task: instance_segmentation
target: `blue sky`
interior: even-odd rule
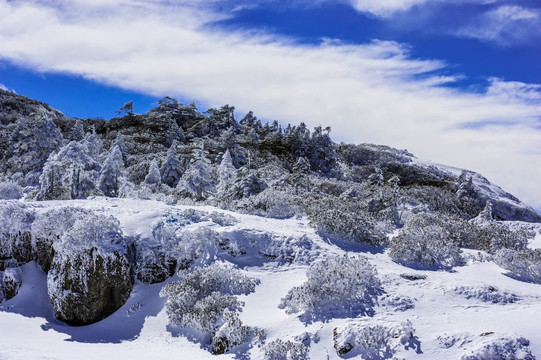
[[[409,150],[420,157],[478,171],[536,208],[541,209],[541,48],[541,3],[536,0],[298,0],[228,1],[206,0],[178,1],[154,0],[0,0],[0,86],[46,102],[70,116],[110,118],[127,100],[133,100],[136,112],[146,112],[163,96],[172,96],[187,104],[194,100],[201,110],[228,103],[236,106],[238,116],[252,109],[261,119],[297,123],[304,120],[309,126],[330,125],[336,141],[380,143]]]

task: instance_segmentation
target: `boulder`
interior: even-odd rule
[[[22,284],[22,280],[20,270],[19,268],[8,268],[3,272],[1,284],[1,288],[3,295],[6,300],[9,300],[13,298],[17,295],[20,288]]]
[[[130,296],[133,284],[130,265],[126,256],[118,252],[108,253],[101,252],[96,248],[84,251],[73,257],[56,254],[54,258],[47,278],[48,290],[55,312],[56,317],[70,325],[86,325],[102,320],[120,308]]]

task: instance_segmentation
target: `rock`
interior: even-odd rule
[[[70,325],[86,325],[102,320],[120,308],[130,296],[133,284],[130,265],[126,256],[118,252],[108,253],[101,253],[96,247],[73,257],[66,258],[60,254],[56,254],[47,277],[49,294],[54,308],[56,317]]]
[[[45,273],[49,272],[55,253],[53,245],[53,240],[48,238],[41,237],[33,239],[33,245],[35,249],[35,259]]]
[[[81,215],[73,224],[53,245],[55,254],[47,278],[48,291],[57,318],[71,325],[86,325],[102,320],[120,308],[129,297],[133,286],[132,268],[128,258],[127,241],[122,234],[118,220],[111,216],[96,215],[90,213]]]
[[[22,284],[22,280],[20,270],[19,268],[7,268],[4,272],[2,278],[1,288],[3,293],[6,300],[9,300],[13,298],[17,295],[20,288]]]
[[[338,328],[334,328],[333,331],[333,336],[334,348],[335,348],[338,355],[342,355],[346,354],[352,350],[354,346],[349,342],[342,340],[340,335],[341,335],[338,330]]]

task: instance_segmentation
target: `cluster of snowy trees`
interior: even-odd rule
[[[251,111],[237,121],[234,107],[227,105],[200,113],[194,104],[184,105],[169,97],[159,100],[158,106],[143,115],[131,113],[109,120],[69,119],[43,104],[2,92],[0,100],[10,112],[3,120],[6,126],[2,130],[1,154],[0,199],[21,198],[42,200],[87,198],[92,196],[152,198],[172,203],[204,203],[232,210],[273,217],[308,216],[313,227],[329,236],[376,246],[389,246],[394,261],[416,267],[447,268],[461,264],[460,247],[484,250],[494,254],[501,249],[524,250],[530,234],[526,231],[510,228],[494,220],[493,215],[500,218],[521,216],[530,220],[541,219],[534,211],[506,207],[509,202],[500,201],[493,208],[482,210],[491,201],[471,178],[476,174],[466,171],[457,176],[439,168],[416,164],[412,155],[406,151],[375,145],[335,144],[330,137],[330,129],[318,126],[311,130],[303,123],[283,128],[277,121],[263,124]],[[390,240],[388,235],[397,229],[399,234]],[[164,254],[153,254],[159,259]]]

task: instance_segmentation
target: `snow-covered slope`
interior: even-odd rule
[[[240,346],[223,355],[211,355],[208,344],[199,344],[170,324],[165,306],[166,298],[159,295],[163,285],[179,280],[178,274],[162,283],[147,285],[137,281],[127,302],[112,315],[94,324],[78,327],[69,326],[55,319],[47,291],[47,276],[34,260],[19,268],[22,285],[15,297],[0,304],[0,359],[149,359],[202,359],[217,358],[256,359],[273,358],[269,345],[278,339],[307,346],[307,353],[298,352],[296,358],[325,359],[357,358],[384,359],[493,359],[497,358],[524,359],[541,358],[541,285],[519,281],[507,276],[506,271],[494,264],[486,253],[464,249],[465,266],[456,267],[451,271],[433,271],[412,269],[393,262],[384,250],[357,243],[345,242],[323,236],[310,227],[306,218],[274,219],[234,213],[208,206],[200,207],[173,205],[147,200],[97,198],[87,200],[32,202],[24,203],[39,213],[68,205],[92,210],[95,214],[112,215],[118,219],[124,235],[155,241],[153,234],[164,219],[176,219],[190,209],[209,214],[203,221],[179,224],[180,229],[192,231],[208,228],[220,234],[220,238],[230,240],[229,245],[219,247],[208,261],[232,262],[245,274],[260,281],[253,292],[238,298],[245,303],[239,317],[245,325],[262,330],[260,338],[253,338],[249,346]],[[378,295],[372,310],[362,314],[334,311],[330,317],[307,319],[287,312],[278,306],[291,289],[306,282],[309,264],[344,254],[364,257],[376,268],[383,292]],[[532,247],[539,247],[540,238],[538,225],[529,224],[538,233]],[[210,221],[210,214],[222,214],[227,221]],[[359,334],[370,334],[371,338],[358,338]],[[349,344],[354,348],[341,355]]]

